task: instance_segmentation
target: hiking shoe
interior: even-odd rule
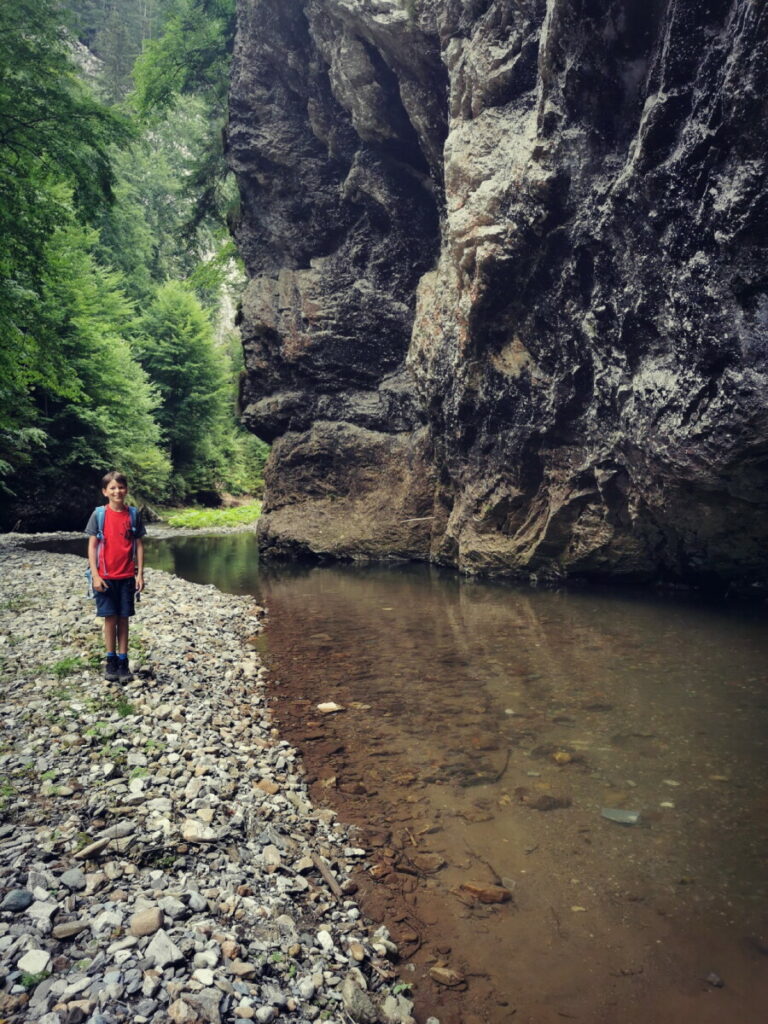
[[[125,683],[133,681],[134,677],[130,670],[127,659],[123,660],[118,660],[117,674],[116,679],[121,683]]]
[[[104,679],[111,682],[117,681],[119,677],[118,660],[116,656],[107,656],[104,667]]]

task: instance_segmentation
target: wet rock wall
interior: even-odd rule
[[[241,0],[227,147],[243,198],[235,235],[250,275],[241,313],[248,372],[242,395],[247,425],[273,443],[261,540],[271,554],[424,558],[487,573],[761,583],[768,563],[768,187],[767,176],[768,14],[753,0],[616,0]]]

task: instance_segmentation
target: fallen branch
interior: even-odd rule
[[[311,856],[315,866],[337,899],[342,899],[343,895],[342,891],[337,881],[334,877],[330,870],[319,856],[313,852]]]

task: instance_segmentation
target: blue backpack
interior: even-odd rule
[[[104,543],[104,537],[103,532],[106,508],[105,504],[95,508],[98,544],[96,558],[98,566]],[[134,506],[128,505],[130,515],[131,529],[133,540],[132,556],[135,562],[137,532],[140,521],[139,510]],[[87,583],[87,597],[95,600],[96,594],[94,590],[91,570],[89,565],[85,572]]]

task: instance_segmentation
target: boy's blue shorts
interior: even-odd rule
[[[105,580],[109,588],[104,592],[94,590],[97,616],[102,617],[114,616],[125,617],[133,616],[135,612],[134,598],[136,586],[135,577],[122,578]]]

